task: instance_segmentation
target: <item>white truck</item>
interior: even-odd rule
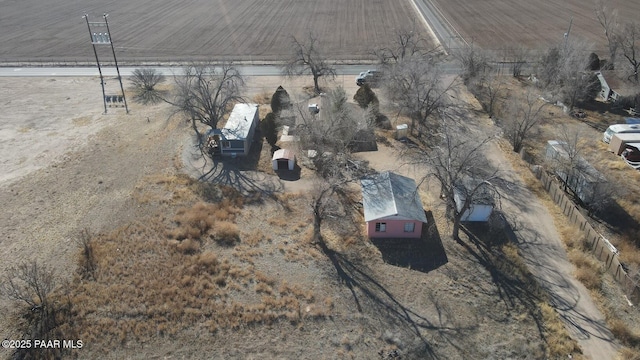
[[[364,72],[361,72],[356,78],[356,85],[361,86],[365,84],[368,84],[372,86],[375,86],[382,75],[380,71],[376,70],[368,70]]]

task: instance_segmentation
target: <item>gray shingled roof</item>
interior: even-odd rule
[[[396,216],[407,219],[417,220],[423,222],[427,222],[422,203],[417,192],[417,187],[416,183],[413,179],[389,172],[384,172],[378,174],[366,177],[361,180],[365,221],[370,221],[391,216]]]

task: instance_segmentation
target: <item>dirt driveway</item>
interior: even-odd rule
[[[502,210],[509,218],[518,240],[518,247],[530,270],[550,296],[551,304],[561,316],[571,336],[577,340],[587,358],[596,360],[601,359],[614,359],[618,350],[613,336],[606,326],[605,318],[592,299],[588,289],[574,277],[575,267],[569,260],[552,218],[547,209],[524,184],[521,178],[517,175],[496,144],[491,144],[487,153],[493,164],[501,169],[502,175],[510,188],[502,190]]]

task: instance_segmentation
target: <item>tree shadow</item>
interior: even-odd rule
[[[501,299],[508,309],[513,309],[520,304],[525,308],[536,324],[540,338],[545,339],[544,322],[538,308],[538,304],[544,295],[536,285],[536,281],[532,273],[521,271],[519,264],[514,263],[513,259],[509,259],[502,251],[502,245],[508,243],[514,232],[509,223],[505,221],[502,228],[493,226],[489,223],[464,223],[461,227],[462,232],[466,235],[468,241],[456,240],[473,259],[485,268],[489,273]]]
[[[422,359],[437,359],[441,358],[424,336],[423,331],[428,330],[435,331],[455,348],[459,350],[463,350],[452,338],[462,338],[477,330],[477,326],[458,326],[455,316],[439,303],[434,297],[430,297],[436,308],[439,315],[436,323],[416,311],[404,305],[396,298],[394,294],[372,276],[373,272],[365,265],[331,249],[321,239],[318,244],[322,251],[330,260],[334,267],[341,282],[345,284],[350,291],[359,312],[369,314],[380,320],[387,319],[384,324],[390,326],[399,326],[413,334],[420,340],[420,346],[406,351]]]
[[[266,195],[277,200],[276,193],[283,191],[284,187],[277,177],[260,172],[243,170],[237,165],[237,159],[228,158],[211,161],[211,167],[203,174],[199,178],[199,180],[232,187],[241,193],[244,197],[250,197],[258,193],[262,195]]]
[[[427,273],[449,262],[431,211],[424,211],[428,222],[422,225],[422,237],[417,239],[401,238],[372,238],[371,241],[379,250],[385,263]]]

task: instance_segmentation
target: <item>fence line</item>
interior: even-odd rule
[[[613,276],[616,281],[622,285],[628,297],[632,302],[636,303],[640,302],[640,288],[636,282],[627,273],[619,259],[619,252],[609,241],[595,230],[587,220],[584,214],[575,205],[553,178],[539,166],[531,166],[532,171],[556,204],[560,207],[571,223],[577,225],[584,234],[588,243],[592,253],[599,260],[603,262],[605,270]]]

